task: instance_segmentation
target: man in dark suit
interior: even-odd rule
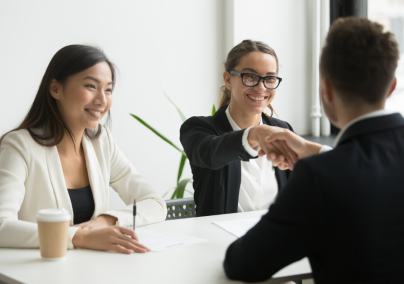
[[[330,29],[320,60],[320,74],[321,78],[320,93],[325,111],[331,122],[343,130],[337,138],[335,150],[312,156],[298,161],[289,180],[268,212],[255,227],[228,248],[224,264],[225,273],[230,279],[252,282],[266,280],[283,267],[304,257],[309,257],[315,283],[404,283],[404,120],[401,114],[384,111],[385,100],[394,90],[396,85],[395,72],[399,55],[397,43],[390,32],[384,32],[380,25],[363,18],[345,18],[335,22]],[[281,130],[267,141],[284,140],[300,159],[320,150],[321,145],[309,143],[286,130]]]

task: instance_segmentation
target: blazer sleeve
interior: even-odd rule
[[[180,140],[188,158],[193,165],[204,168],[215,170],[222,168],[230,163],[241,160],[246,161],[254,157],[249,155],[242,144],[242,137],[245,130],[233,131],[218,135],[216,130],[208,121],[206,117],[192,117],[183,123],[180,130]]]
[[[108,133],[109,143],[111,153],[110,168],[110,186],[116,191],[127,206],[121,209],[113,210],[102,213],[116,217],[118,220],[118,225],[127,227],[133,225],[133,203],[136,198],[137,213],[136,216],[136,226],[141,226],[166,220],[167,209],[165,201],[154,191],[152,187],[147,181],[134,167],[130,162],[123,154],[118,147],[109,132],[105,129]]]
[[[224,269],[229,279],[250,282],[265,281],[283,267],[315,252],[321,249],[323,228],[324,223],[320,198],[316,192],[314,178],[307,164],[303,160],[298,162],[291,178],[274,203],[256,226],[251,229],[247,234],[230,245],[226,253],[224,264]]]
[[[25,182],[29,174],[30,165],[31,159],[29,147],[23,137],[15,132],[6,135],[0,145],[0,247],[29,248],[39,248],[38,228],[36,223],[29,222],[18,219],[18,214],[25,196]],[[69,230],[68,249],[73,249],[72,239],[78,228],[70,227]]]

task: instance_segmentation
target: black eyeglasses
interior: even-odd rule
[[[241,73],[234,71],[229,71],[230,74],[240,76],[244,85],[250,87],[254,87],[258,85],[261,80],[263,80],[263,82],[264,86],[268,89],[275,89],[278,87],[282,80],[282,78],[274,76],[268,76],[262,77],[254,74],[248,73]]]

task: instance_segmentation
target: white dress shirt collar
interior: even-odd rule
[[[337,136],[334,142],[333,148],[335,148],[338,144],[342,136],[348,128],[357,122],[358,122],[365,119],[375,117],[389,115],[395,113],[395,112],[383,109],[381,110],[373,111],[358,117],[352,120],[342,129],[341,130]]]
[[[225,112],[228,119],[231,125],[233,130],[241,130],[241,129],[237,124],[232,118],[229,112],[229,106],[228,106]],[[263,124],[262,117],[261,115],[261,117],[260,124],[258,125],[262,125]]]

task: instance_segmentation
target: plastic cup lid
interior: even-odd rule
[[[61,209],[45,209],[39,210],[36,217],[37,221],[46,222],[56,222],[69,221],[71,220],[71,216],[67,210],[63,208]]]

